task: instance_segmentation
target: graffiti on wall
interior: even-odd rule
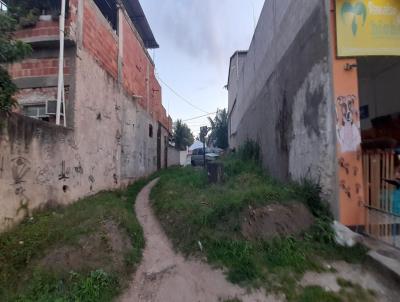
[[[11,168],[13,180],[14,180],[14,184],[16,185],[20,184],[24,182],[24,178],[26,175],[30,170],[30,162],[26,158],[20,157],[18,157],[11,160],[11,164],[12,168]]]
[[[84,172],[83,168],[81,164],[81,162],[79,162],[77,166],[74,167],[75,172],[78,174],[83,174]]]
[[[11,170],[14,183],[12,184],[15,188],[15,194],[19,199],[19,206],[16,213],[17,217],[22,210],[25,216],[29,216],[29,203],[30,199],[27,197],[25,187],[24,185],[25,181],[25,177],[30,170],[31,170],[30,165],[30,161],[25,158],[20,156],[11,160]]]
[[[345,153],[348,152],[354,152],[358,150],[361,143],[360,124],[359,120],[358,111],[355,107],[356,103],[356,96],[352,95],[347,96],[339,96],[337,99],[337,104],[341,110],[338,111],[337,124],[337,135],[340,147],[341,147],[341,152]]]
[[[53,177],[53,175],[52,170],[48,167],[50,166],[45,166],[45,167],[39,170],[36,176],[36,184],[44,185],[45,184],[50,182]]]
[[[59,175],[59,180],[64,180],[69,179],[70,169],[68,168],[67,170],[64,159],[61,164],[61,171]]]

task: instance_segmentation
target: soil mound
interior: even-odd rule
[[[293,235],[297,235],[309,229],[314,224],[314,217],[305,205],[299,202],[293,202],[286,204],[272,204],[259,208],[253,208],[250,206],[245,212],[244,219],[241,226],[242,233],[246,239],[253,240],[268,240],[277,237],[281,237]]]
[[[44,258],[39,261],[39,266],[54,271],[89,271],[98,269],[102,269],[107,272],[111,273],[117,271],[123,271],[124,265],[124,256],[132,249],[132,245],[130,239],[126,233],[120,229],[116,223],[112,220],[103,222],[98,231],[90,235],[82,237],[77,244],[69,246],[61,246],[49,251]]]

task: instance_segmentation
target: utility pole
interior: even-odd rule
[[[206,148],[205,144],[206,138],[207,135],[209,130],[207,126],[204,126],[200,128],[200,139],[203,143],[203,163],[205,169],[206,167]]]
[[[59,62],[58,85],[57,97],[56,118],[56,124],[60,126],[61,106],[63,104],[63,112],[64,116],[63,118],[64,122],[64,126],[66,126],[65,105],[64,82],[64,48],[65,26],[65,20],[66,0],[61,0],[61,11],[59,23],[60,25],[60,43]]]

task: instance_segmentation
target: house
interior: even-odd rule
[[[10,65],[8,69],[19,89],[16,98],[19,104],[18,112],[5,119],[5,126],[0,132],[0,230],[16,223],[36,209],[46,204],[67,204],[85,196],[104,190],[119,188],[168,165],[168,140],[173,123],[162,104],[162,91],[155,75],[155,65],[147,49],[157,48],[158,44],[138,0],[68,0],[66,10],[64,77],[65,108],[60,116],[66,127],[55,125],[59,54],[59,23],[53,7],[49,10],[43,9],[40,17],[27,27],[22,27],[15,33],[15,37],[30,44],[34,50],[31,56],[20,62]],[[60,1],[52,1],[54,5],[60,9]]]
[[[284,181],[308,178],[322,185],[323,197],[329,202],[336,219],[353,229],[362,230],[389,243],[399,246],[399,220],[394,211],[400,201],[395,196],[395,187],[385,181],[395,178],[395,169],[400,164],[397,149],[400,145],[400,87],[397,83],[400,76],[400,32],[399,27],[400,5],[398,1],[307,0],[291,1],[266,0],[249,49],[235,52],[231,58],[228,83],[229,99],[229,139],[231,148],[236,148],[248,139],[258,141],[262,150],[262,161],[265,168],[274,176]]]

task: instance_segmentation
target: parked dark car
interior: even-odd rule
[[[191,161],[192,166],[203,166],[204,164],[204,152],[203,148],[199,148],[197,149],[192,150]],[[220,155],[212,151],[215,151],[209,148],[206,148],[205,151],[206,151],[205,155],[206,159],[206,162],[210,161],[214,161],[218,159]]]

